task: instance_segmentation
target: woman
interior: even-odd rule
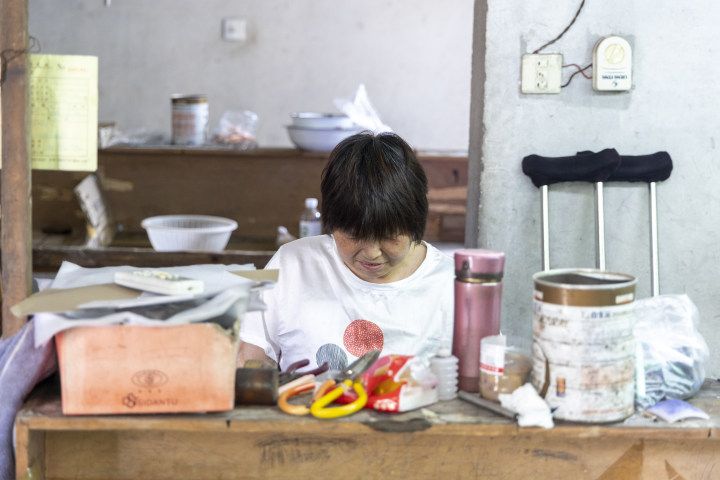
[[[291,363],[306,358],[319,365],[327,361],[332,369],[341,369],[371,349],[381,349],[383,353],[431,356],[441,347],[450,347],[452,336],[454,266],[452,260],[422,239],[427,217],[427,178],[409,145],[397,135],[361,133],[347,138],[334,149],[322,175],[321,189],[323,230],[329,234],[300,239],[282,246],[265,268],[280,270],[278,283],[262,296],[268,308],[263,312],[248,312],[241,323],[239,365],[250,359],[262,359],[277,362],[283,370]]]

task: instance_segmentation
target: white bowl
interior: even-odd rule
[[[364,129],[357,127],[346,129],[311,129],[292,126],[287,126],[289,136],[293,143],[299,148],[304,150],[320,152],[329,152],[341,141],[350,136],[361,132]]]
[[[233,220],[223,217],[200,215],[165,215],[151,217],[144,219],[141,224],[146,231],[153,248],[157,251],[221,251],[225,249],[231,234],[237,227],[237,223]]]
[[[303,128],[324,129],[334,129],[338,128],[343,129],[354,128],[356,127],[352,120],[344,114],[335,113],[303,112],[291,113],[292,126]]]

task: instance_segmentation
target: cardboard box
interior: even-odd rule
[[[236,361],[239,342],[232,332],[212,323],[197,323],[166,327],[114,325],[86,327],[78,326],[58,333],[55,337],[58,354],[62,393],[63,414],[117,414],[227,411],[234,407],[234,396]],[[142,292],[113,284],[97,284],[87,286],[62,289],[47,289],[32,295],[10,308],[13,314],[20,317],[46,312],[70,312],[91,301],[129,300],[139,297]],[[278,270],[242,270],[233,273],[256,282],[277,282]]]
[[[228,411],[234,408],[234,387],[238,342],[232,333],[211,322],[167,327],[155,327],[120,325],[75,328],[61,332],[55,337],[60,368],[63,413],[68,415],[81,414],[118,414]]]

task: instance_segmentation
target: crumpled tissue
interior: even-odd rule
[[[549,406],[538,394],[534,387],[529,383],[518,388],[510,394],[499,394],[498,397],[502,406],[517,413],[518,415],[518,426],[525,427],[537,426],[548,429],[553,428],[554,424]]]

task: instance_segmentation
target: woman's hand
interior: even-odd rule
[[[241,341],[240,343],[237,360],[237,368],[245,367],[246,365],[255,367],[262,366],[277,368],[277,363],[266,355],[263,349],[255,345],[247,343]],[[248,361],[254,365],[247,365]],[[260,365],[257,364],[258,361]]]

